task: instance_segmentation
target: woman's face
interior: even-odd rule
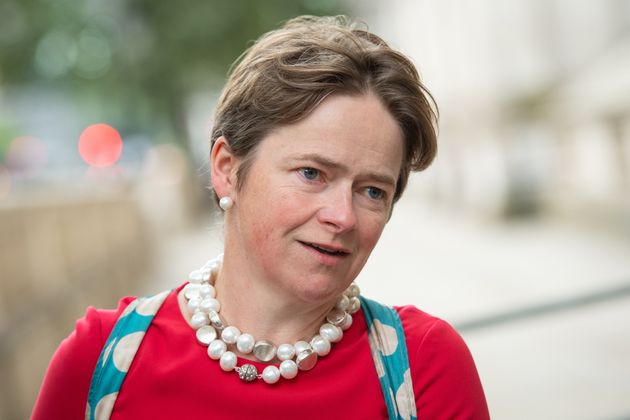
[[[325,302],[338,296],[360,272],[379,238],[389,216],[403,154],[403,137],[398,124],[375,96],[368,94],[354,96],[334,95],[327,98],[306,118],[294,124],[277,128],[260,142],[242,190],[230,192],[236,203],[226,217],[227,234],[232,236],[228,241],[241,255],[246,256],[250,274],[267,282],[267,286],[305,302]]]

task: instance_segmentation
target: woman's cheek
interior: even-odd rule
[[[269,241],[276,235],[291,229],[291,223],[292,219],[296,214],[295,200],[290,195],[286,194],[277,194],[274,199],[261,206],[255,214],[251,215],[252,224],[253,240],[259,243]]]
[[[308,211],[309,206],[313,206],[314,201],[314,197],[296,188],[286,188],[280,190],[276,195],[272,203],[274,215],[274,218],[282,222],[286,223],[295,217],[300,215]]]
[[[385,225],[385,220],[383,217],[377,216],[370,220],[363,223],[365,223],[363,231],[363,239],[370,248],[373,249],[378,241],[381,235]]]

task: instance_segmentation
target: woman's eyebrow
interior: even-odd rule
[[[302,154],[292,157],[293,160],[299,161],[310,162],[314,162],[322,166],[330,169],[334,169],[347,172],[349,169],[347,166],[340,162],[335,161],[319,154],[311,153],[306,154]]]
[[[343,172],[349,172],[349,167],[343,163],[330,159],[319,154],[311,153],[303,154],[292,157],[293,160],[307,162],[313,162],[326,168],[336,170]],[[366,172],[361,175],[365,177],[387,185],[395,186],[397,182],[394,178],[386,174],[377,172]]]

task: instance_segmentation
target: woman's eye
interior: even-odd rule
[[[312,168],[302,168],[299,170],[304,177],[308,180],[315,180],[319,177],[320,173],[318,169]]]
[[[382,199],[384,196],[384,192],[382,189],[375,187],[368,187],[367,189],[367,193],[370,198],[376,200]]]

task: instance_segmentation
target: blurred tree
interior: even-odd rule
[[[58,90],[71,95],[72,100],[127,132],[141,132],[153,138],[171,137],[187,148],[185,125],[183,116],[185,100],[192,91],[220,88],[230,65],[251,41],[290,17],[302,14],[336,14],[344,12],[341,0],[279,0],[267,1],[245,0],[189,0],[182,2],[159,0],[115,0],[104,2],[92,0],[3,0],[0,5],[0,85],[16,87],[34,86],[38,88]]]

